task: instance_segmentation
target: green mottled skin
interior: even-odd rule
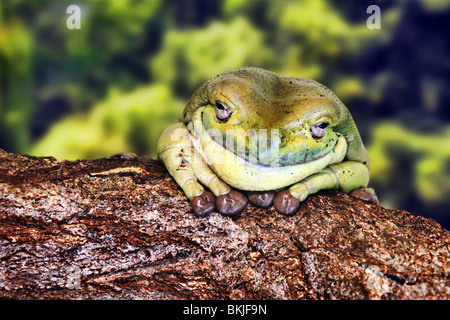
[[[164,162],[169,171],[190,199],[204,192],[202,184],[207,186],[216,196],[228,193],[231,186],[241,190],[270,190],[288,187],[292,194],[301,201],[308,195],[321,189],[338,188],[347,192],[367,185],[369,176],[369,158],[353,119],[344,104],[326,87],[312,80],[302,78],[282,76],[262,69],[248,67],[225,72],[206,82],[194,93],[177,122],[163,133],[158,143],[158,155]],[[191,137],[202,137],[194,132],[200,126],[207,130],[214,129],[224,137],[226,133],[234,140],[238,147],[243,147],[247,152],[236,157],[238,164],[222,164],[216,159],[210,159],[207,152],[200,151],[192,146]],[[249,144],[250,139],[242,139],[244,130],[254,129],[258,139],[259,129],[268,129],[268,145],[277,146],[279,153],[276,159],[271,152],[260,152],[256,144]],[[232,111],[230,118],[225,122],[218,120],[215,113],[215,101],[225,102]],[[312,137],[310,127],[324,122],[330,123],[326,136],[319,139]],[[212,158],[226,153],[225,148],[210,142],[202,146],[207,149],[214,146],[215,150],[210,152]],[[270,129],[278,129],[279,136],[270,138]],[[202,153],[200,164],[195,165],[192,159]],[[253,152],[256,157],[256,162],[249,158],[248,151]],[[188,163],[188,168],[180,168],[181,159]],[[297,181],[283,177],[283,174],[298,177]],[[178,132],[182,139],[174,139],[173,132]]]

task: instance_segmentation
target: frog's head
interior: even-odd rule
[[[342,103],[329,89],[315,81],[303,78],[282,76],[259,68],[242,68],[229,71],[219,75],[203,84],[191,98],[180,120],[188,124],[197,108],[203,107],[202,121],[204,126],[212,135],[216,141],[219,139],[228,150],[234,146],[234,152],[249,161],[269,165],[290,165],[299,164],[317,159],[332,151],[338,139],[338,134],[332,129],[341,122],[344,115],[344,108]]]

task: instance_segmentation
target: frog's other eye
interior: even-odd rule
[[[223,121],[227,121],[230,117],[232,113],[232,112],[228,106],[225,103],[218,101],[215,104],[215,114],[218,120]]]
[[[313,137],[313,138],[317,139],[321,138],[325,136],[328,130],[329,124],[328,122],[324,122],[311,126],[310,130]]]

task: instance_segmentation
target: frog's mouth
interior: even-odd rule
[[[202,115],[204,106],[195,111],[192,120],[188,125],[188,129],[192,134],[192,142],[197,152],[201,155],[203,159],[220,178],[230,185],[238,189],[243,190],[262,191],[283,188],[297,182],[302,180],[312,174],[320,171],[331,164],[340,162],[344,159],[347,148],[347,144],[343,136],[339,135],[335,146],[328,152],[316,159],[298,164],[281,166],[269,166],[251,162],[230,151],[215,141],[209,134],[203,124]]]

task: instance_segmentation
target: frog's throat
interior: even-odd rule
[[[260,191],[273,190],[286,187],[300,181],[309,176],[320,171],[331,164],[342,162],[345,156],[347,148],[347,143],[343,136],[339,134],[337,143],[331,151],[321,157],[314,160],[299,164],[286,166],[272,167],[249,162],[228,150],[212,139],[203,125],[202,116],[204,106],[196,110],[191,121],[188,125],[188,129],[194,134],[191,135],[193,144],[196,150],[215,173],[225,182],[235,188],[242,190]]]

